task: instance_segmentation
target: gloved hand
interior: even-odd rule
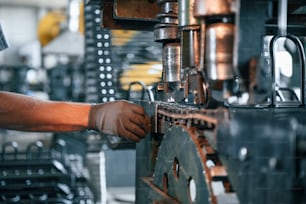
[[[146,114],[142,107],[124,100],[119,101],[104,103],[91,106],[89,117],[89,123],[88,125],[89,129],[97,130],[103,133],[111,135],[116,135],[130,139],[137,142],[142,138],[149,132],[150,128],[150,118]]]

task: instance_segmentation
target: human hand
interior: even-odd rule
[[[141,140],[150,130],[150,119],[147,115],[142,107],[124,100],[123,100],[99,104],[91,106],[89,118],[89,122],[88,126],[90,129],[97,130],[103,133],[111,135],[116,135],[130,139],[137,142]]]

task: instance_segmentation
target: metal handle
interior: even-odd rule
[[[132,86],[136,85],[140,85],[142,88],[141,100],[144,100],[145,94],[146,92],[147,94],[150,102],[151,100],[151,102],[154,101],[154,97],[152,93],[144,83],[140,81],[133,81],[135,82],[131,82],[129,85],[127,95],[127,100],[130,100],[131,90]]]
[[[56,158],[60,157],[61,161],[65,164],[66,164],[66,153],[67,155],[66,142],[64,140],[60,139],[56,140],[56,141],[54,145],[54,148],[51,150],[55,150],[50,152],[52,153],[53,152],[55,158]]]
[[[27,146],[27,151],[26,149],[27,155],[27,159],[32,159],[35,152],[36,154],[36,158],[40,158],[43,146],[43,143],[41,141],[38,141],[31,143]]]
[[[275,72],[274,48],[275,44],[278,39],[283,38],[290,39],[295,45],[297,47],[300,59],[301,67],[301,73],[300,84],[301,92],[300,90],[301,98],[301,103],[297,105],[301,106],[300,105],[304,106],[305,104],[305,92],[304,94],[305,88],[305,54],[303,46],[299,38],[293,35],[275,35],[271,40],[269,49],[271,60],[271,67],[272,87],[271,102],[270,106],[274,106],[281,105],[276,103],[276,96],[277,96]]]
[[[14,141],[10,142],[8,142],[3,144],[2,147],[2,156],[1,154],[2,160],[4,160],[8,159],[8,157],[7,153],[8,153],[10,152],[6,150],[9,148],[12,148],[13,152],[13,158],[16,159],[17,159],[18,149],[18,143]]]

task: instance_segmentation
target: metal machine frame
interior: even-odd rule
[[[165,0],[145,1],[115,1],[101,1],[103,27],[112,28],[153,30],[156,42],[163,44],[163,66],[162,81],[150,90],[154,95],[154,99],[135,101],[144,107],[146,111],[152,118],[152,131],[143,141],[136,145],[136,203],[152,203],[156,204],[173,203],[267,203],[302,203],[306,201],[305,192],[305,108],[305,55],[301,38],[305,36],[304,14],[296,11],[306,5],[305,1],[241,0],[193,0],[185,1]],[[280,87],[275,77],[275,64],[274,47],[280,38],[289,39],[294,45],[299,61],[299,93]],[[239,100],[246,92],[249,96],[249,100],[242,104]],[[274,36],[268,43],[264,44],[265,36]],[[282,98],[283,91],[288,91],[286,97]],[[142,13],[151,14],[144,17]],[[136,12],[150,10],[151,12]],[[265,60],[262,65],[259,60]],[[154,5],[158,5],[158,11]]]

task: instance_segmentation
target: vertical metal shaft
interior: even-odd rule
[[[278,31],[280,35],[286,35],[287,33],[287,12],[288,4],[288,0],[279,0],[278,3]]]
[[[204,70],[205,58],[205,43],[206,31],[206,27],[205,20],[203,19],[201,19],[200,32],[200,60],[198,70]],[[205,73],[204,71],[203,74]]]

